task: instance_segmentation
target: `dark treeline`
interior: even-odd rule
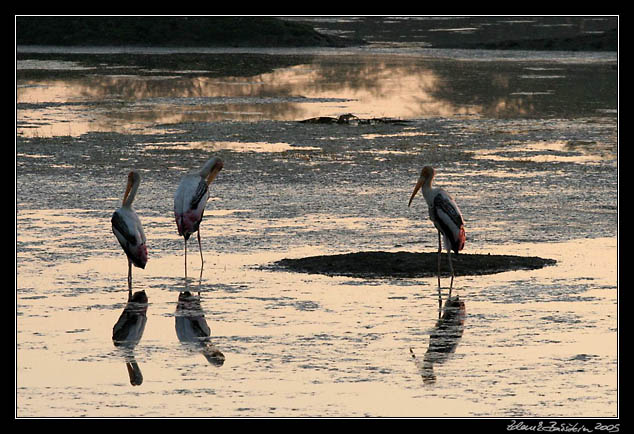
[[[94,16],[19,16],[16,19],[16,41],[18,45],[115,45],[176,46],[213,46],[218,45],[241,46],[343,46],[351,42],[344,39],[321,34],[307,24],[286,21],[271,17],[151,17],[118,16],[112,17]]]

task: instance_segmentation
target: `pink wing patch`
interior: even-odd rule
[[[463,250],[466,240],[466,234],[464,228],[464,226],[461,226],[459,231],[457,247],[458,247],[458,251],[459,251]]]
[[[202,216],[195,210],[190,210],[182,214],[175,214],[175,218],[178,230],[179,235],[187,237],[198,230],[198,226],[202,218]]]
[[[136,255],[137,253],[138,264],[139,262],[140,268],[144,269],[148,259],[148,252],[146,244],[140,244],[137,248]]]

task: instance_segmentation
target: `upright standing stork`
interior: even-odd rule
[[[131,171],[128,175],[127,186],[124,195],[122,206],[114,212],[111,219],[113,232],[127,256],[128,262],[128,280],[129,300],[132,296],[132,272],[131,268],[133,263],[137,267],[144,269],[147,263],[148,255],[145,235],[139,218],[132,206],[135,197],[140,183],[140,175],[135,171]]]
[[[464,248],[466,237],[464,226],[464,221],[460,211],[456,203],[450,195],[444,190],[440,188],[432,188],[432,182],[435,175],[435,170],[430,166],[425,166],[422,171],[414,190],[410,198],[408,206],[409,207],[416,194],[422,188],[423,195],[428,206],[429,217],[438,231],[438,238],[439,242],[438,253],[438,279],[439,307],[442,307],[440,279],[440,268],[442,248],[441,239],[442,234],[449,259],[450,268],[452,273],[449,296],[450,296],[454,278],[454,272],[451,257],[451,249],[457,254]]]
[[[202,251],[199,226],[202,220],[206,204],[209,197],[208,187],[218,174],[223,167],[223,163],[221,159],[217,157],[212,157],[205,164],[200,171],[187,174],[182,178],[174,197],[174,213],[179,235],[183,236],[185,241],[185,275],[187,278],[187,241],[193,232],[197,232],[197,235],[201,259],[201,273],[204,262]]]

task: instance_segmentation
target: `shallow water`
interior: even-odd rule
[[[137,60],[138,48],[124,59],[108,52],[96,64],[85,51],[72,57],[19,59],[16,66],[31,71],[17,80],[16,203],[17,416],[79,416],[223,416],[614,417],[618,412],[617,389],[617,73],[614,53],[512,53],[448,50],[363,50],[297,50],[212,50],[202,53],[196,70],[160,66],[161,51],[149,66]],[[537,256],[558,260],[556,267],[456,279],[454,290],[466,308],[461,333],[446,336],[453,352],[432,359],[433,382],[423,361],[438,320],[436,279],[355,279],[270,270],[266,265],[283,258],[367,250],[435,251],[437,239],[421,196],[408,209],[407,202],[423,164],[437,167],[437,182],[455,196],[467,221],[467,252]],[[133,269],[134,290],[147,293],[146,323],[141,339],[125,347],[113,345],[112,330],[127,304],[126,259],[110,229],[110,217],[122,198],[127,172],[134,167],[143,177],[135,205],[148,236],[149,260],[145,270]],[[183,245],[172,218],[172,196],[181,174],[201,165],[211,154],[222,157],[226,165],[214,183],[201,231],[205,262],[202,274],[196,241],[189,242],[188,281],[183,276]],[[202,314],[177,311],[180,291],[200,292],[200,308],[211,333],[208,343],[225,355],[223,364],[210,363],[201,344],[180,341],[175,324]],[[363,118],[386,117],[406,120],[403,124],[319,125],[294,122],[314,116],[336,116],[349,112]],[[125,364],[135,359],[143,382],[134,387]],[[222,59],[249,61],[240,75]]]

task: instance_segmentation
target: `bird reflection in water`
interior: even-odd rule
[[[131,385],[136,386],[141,385],[143,381],[143,376],[134,356],[134,349],[142,337],[146,325],[147,319],[148,298],[145,291],[138,291],[133,294],[129,295],[127,304],[113,328],[113,335],[112,337],[114,345],[124,351],[124,355]]]
[[[434,328],[430,335],[429,346],[422,361],[414,353],[410,346],[410,352],[420,373],[425,383],[435,383],[436,377],[433,369],[435,364],[441,364],[448,360],[450,356],[454,353],[464,332],[464,320],[466,315],[465,304],[457,296],[447,298],[444,306],[442,317],[438,319]]]
[[[198,297],[187,291],[179,292],[178,302],[175,317],[175,328],[178,339],[183,343],[191,343],[203,354],[210,364],[217,366],[223,366],[225,359],[225,355],[210,341],[211,330],[206,321],[201,305],[200,291]]]

